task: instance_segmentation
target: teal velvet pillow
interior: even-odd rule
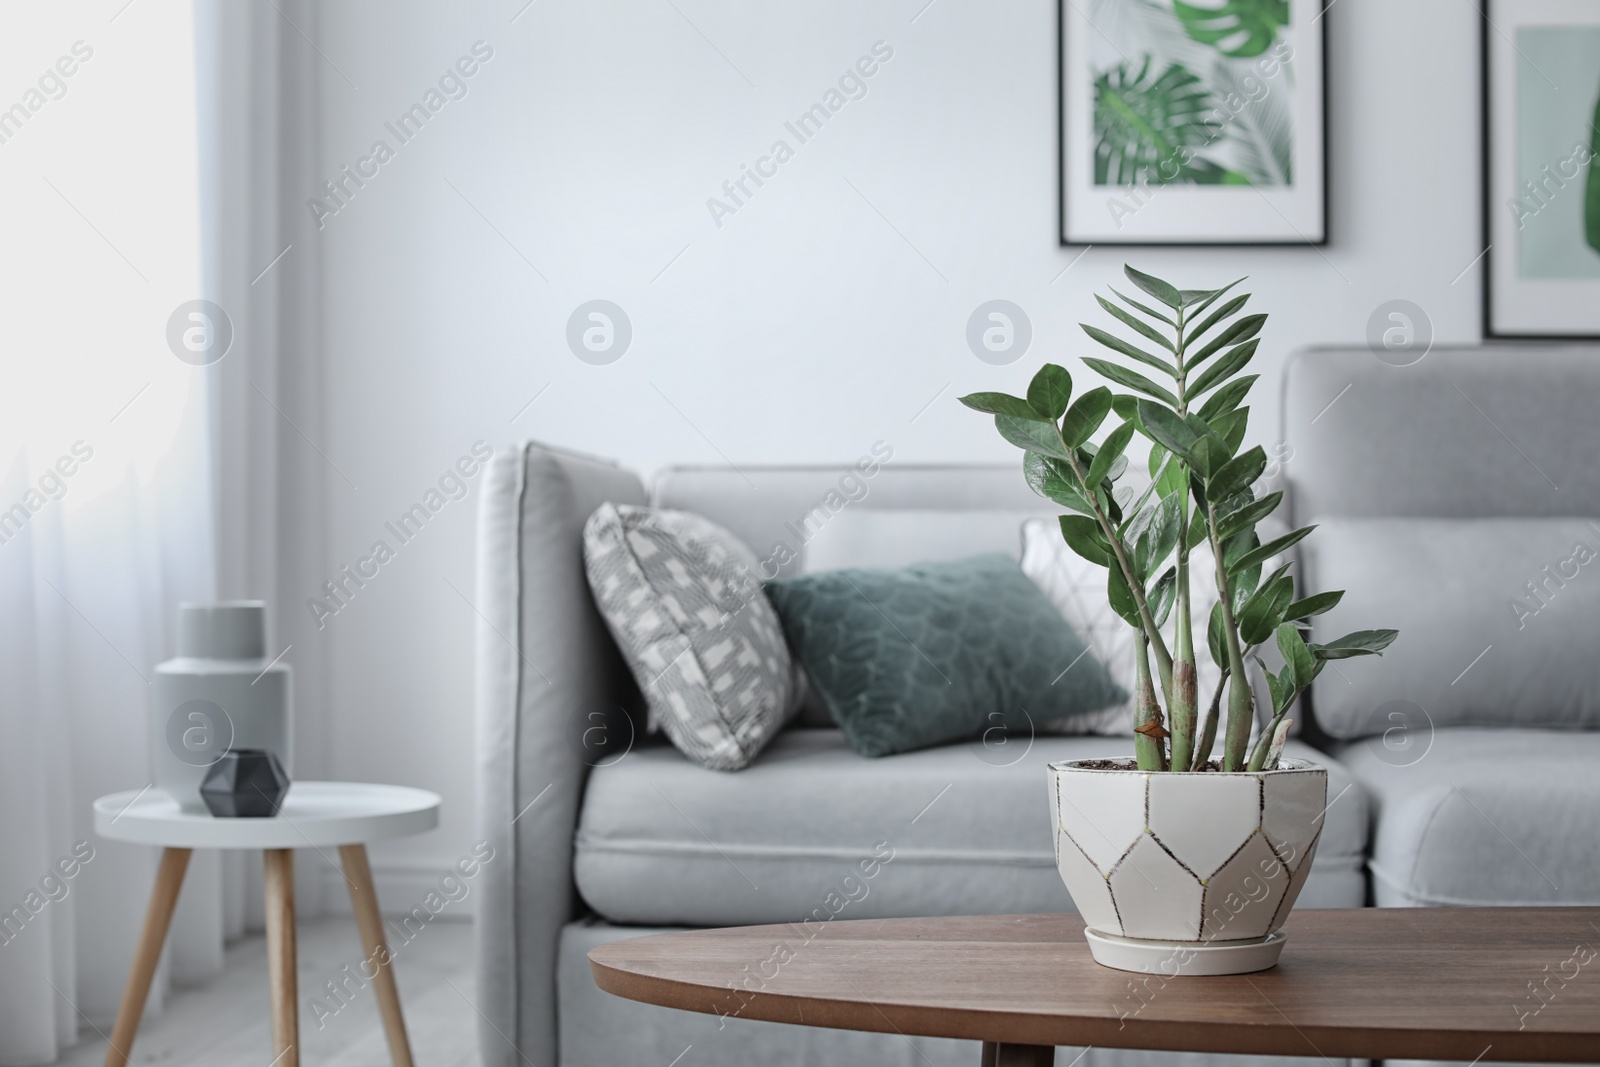
[[[987,729],[1002,725],[1011,736],[1027,735],[1031,725],[1088,713],[1129,699],[1038,588],[1004,555],[891,569],[850,569],[822,572],[768,583],[765,588],[781,620],[792,654],[799,658],[849,744],[862,756],[875,757],[978,737]]]

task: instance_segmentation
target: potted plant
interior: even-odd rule
[[[1238,973],[1273,966],[1283,946],[1282,924],[1308,873],[1326,803],[1326,769],[1306,761],[1282,759],[1292,706],[1330,660],[1381,653],[1397,636],[1394,630],[1362,630],[1323,643],[1309,640],[1311,618],[1336,606],[1342,591],[1297,598],[1289,563],[1263,575],[1263,566],[1313,532],[1306,526],[1262,544],[1256,527],[1279,507],[1282,492],[1256,492],[1268,460],[1261,446],[1243,448],[1249,411],[1242,403],[1259,375],[1242,373],[1255,355],[1266,314],[1239,315],[1250,296],[1229,294],[1240,282],[1212,290],[1184,290],[1129,267],[1125,275],[1155,306],[1113,291],[1120,303],[1096,296],[1101,307],[1140,340],[1084,324],[1087,335],[1122,359],[1083,358],[1088,368],[1128,393],[1100,386],[1075,396],[1069,371],[1049,363],[1033,377],[1024,398],[986,391],[961,398],[968,407],[993,415],[999,434],[1024,450],[1023,473],[1032,489],[1063,508],[1060,531],[1073,552],[1106,569],[1108,604],[1134,629],[1137,667],[1133,758],[1051,763],[1058,868],[1082,916],[1095,959],[1109,966],[1174,974]],[[1222,672],[1212,694],[1196,693],[1195,568],[1216,587],[1200,641]],[[1246,664],[1259,664],[1273,707],[1252,745],[1255,701]],[[1149,442],[1148,479],[1135,489],[1126,474],[1135,437]],[[1270,642],[1284,661],[1274,673],[1257,653]],[[1092,440],[1109,420],[1116,424],[1095,444]],[[1171,616],[1171,645],[1162,631]]]

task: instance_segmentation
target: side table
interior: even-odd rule
[[[264,849],[264,879],[271,1010],[274,1036],[274,1067],[299,1067],[293,848],[337,846],[364,949],[377,968],[373,983],[395,1067],[412,1067],[412,1060],[364,843],[435,829],[441,800],[437,794],[414,788],[374,784],[331,782],[294,782],[277,816],[265,818],[222,818],[183,812],[174,800],[151,788],[103,796],[94,802],[95,832],[108,839],[164,847],[159,868],[106,1056],[105,1067],[125,1067],[193,848]]]

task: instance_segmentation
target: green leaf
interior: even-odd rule
[[[1061,434],[1068,447],[1076,448],[1084,444],[1097,430],[1111,409],[1112,393],[1108,388],[1101,386],[1082,394],[1067,411],[1063,420]],[[1088,484],[1093,486],[1099,483],[1091,479]]]
[[[979,392],[959,398],[959,402],[970,408],[984,413],[1036,420],[1042,419],[1025,400],[1002,393],[994,392]]]
[[[1106,347],[1151,366],[1158,368],[1170,376],[1176,377],[1176,369],[1174,365],[1163,359],[1148,353],[1106,331],[1087,324],[1080,324],[1081,328],[1092,338]]]
[[[1259,339],[1252,339],[1234,348],[1200,374],[1188,387],[1188,396],[1196,397],[1230,377],[1245,366],[1254,355],[1257,350]]]
[[[1053,422],[1040,422],[1037,417],[1027,418],[1003,415],[994,415],[996,427],[1002,437],[1011,443],[1026,450],[1064,459],[1070,457]]]
[[[1143,430],[1153,441],[1182,458],[1186,458],[1197,442],[1198,436],[1193,427],[1172,410],[1142,399],[1137,404],[1138,419]]]
[[[1137,310],[1170,326],[1176,328],[1177,324],[1174,320],[1161,312],[1134,300],[1112,287],[1109,287],[1113,293],[1126,303]]]
[[[1255,660],[1262,670],[1268,687],[1274,713],[1284,705],[1286,694],[1281,680],[1269,670],[1266,664],[1260,657],[1256,655]]]
[[[1085,356],[1082,361],[1103,376],[1117,383],[1160,400],[1175,409],[1178,405],[1178,401],[1175,395],[1138,372],[1104,360]]]
[[[1250,294],[1244,294],[1225,303],[1200,323],[1189,331],[1187,338],[1188,343],[1193,344],[1218,322],[1230,316],[1240,310],[1250,298]]]
[[[1191,316],[1200,314],[1217,299],[1231,290],[1246,279],[1242,277],[1220,288],[1204,292],[1196,291],[1192,294],[1185,293],[1186,298],[1191,295],[1195,297],[1193,301],[1186,299],[1185,303],[1188,312]]]
[[[1058,519],[1064,542],[1086,560],[1101,566],[1110,567],[1114,565],[1114,557],[1109,544],[1096,520],[1082,515],[1062,515]]]
[[[1094,509],[1077,485],[1075,477],[1065,463],[1057,459],[1047,457],[1037,452],[1030,451],[1025,453],[1023,466],[1025,479],[1033,492],[1071,510],[1091,517],[1094,513]]]
[[[1156,479],[1155,484],[1157,494],[1164,498],[1186,490],[1190,481],[1188,472],[1179,461],[1174,460],[1166,465]]]
[[[1086,484],[1097,487],[1111,473],[1111,468],[1117,459],[1121,458],[1134,433],[1135,425],[1131,420],[1122,423],[1109,434],[1097,453],[1086,475]]]
[[[1186,358],[1186,366],[1193,366],[1197,365],[1224,348],[1247,340],[1254,337],[1258,334],[1268,318],[1267,314],[1253,314],[1240,319],[1228,326],[1224,331],[1198,351]]]
[[[1248,645],[1259,645],[1272,635],[1282,620],[1282,614],[1293,596],[1293,580],[1286,575],[1266,583],[1249,598],[1238,618],[1239,635],[1242,642]]]
[[[1036,414],[1053,422],[1059,419],[1067,409],[1072,391],[1072,380],[1067,370],[1057,365],[1047,363],[1036,373],[1027,390],[1027,403]]]
[[[1149,525],[1138,535],[1132,559],[1134,573],[1143,581],[1175,550],[1180,530],[1182,499],[1177,494],[1165,498],[1153,508]]]
[[[1208,422],[1212,422],[1221,415],[1235,409],[1260,375],[1246,375],[1223,386],[1210,396],[1199,410],[1198,414]]]
[[[1154,622],[1158,627],[1164,625],[1175,601],[1176,581],[1176,566],[1167,568],[1151,587],[1147,594],[1147,600]]]
[[[1108,605],[1126,622],[1135,627],[1140,627],[1141,623],[1137,605],[1120,567],[1115,566],[1108,568]]]
[[[1286,609],[1285,618],[1291,620],[1302,620],[1328,611],[1338,604],[1345,592],[1341,590],[1315,594],[1292,603]]]
[[[1226,623],[1222,604],[1220,600],[1213,605],[1207,627],[1207,644],[1214,662],[1218,667],[1226,669],[1229,659],[1225,641]]]
[[[1096,300],[1103,309],[1146,338],[1165,348],[1168,352],[1175,353],[1176,349],[1172,341],[1159,331],[1142,320],[1100,296],[1096,295]]]
[[[1276,38],[1280,27],[1287,26],[1290,20],[1290,5],[1288,0],[1225,0],[1218,6],[1201,6],[1180,0],[1175,0],[1173,7],[1188,35],[1197,42],[1213,46],[1224,55],[1236,59],[1258,56],[1267,51]]]
[[[1391,629],[1357,631],[1325,643],[1313,644],[1309,646],[1317,658],[1326,660],[1350,658],[1355,656],[1380,654],[1398,637],[1398,631]]]
[[[1204,478],[1227,463],[1232,457],[1232,446],[1214,433],[1208,432],[1198,438],[1187,458],[1192,468]]]
[[[1311,525],[1294,531],[1265,544],[1245,554],[1230,566],[1230,573],[1265,561],[1269,558],[1284,551],[1309,535],[1317,526]]]
[[[1181,309],[1183,305],[1182,297],[1177,288],[1165,281],[1145,273],[1125,264],[1124,271],[1129,280],[1143,291],[1161,303],[1175,310]]]
[[[1297,627],[1291,622],[1284,622],[1278,626],[1275,633],[1277,646],[1287,665],[1292,669],[1295,689],[1302,690],[1311,684],[1315,670],[1314,657],[1306,645]],[[1275,710],[1280,710],[1279,706],[1275,703]]]
[[[1218,416],[1212,425],[1212,430],[1223,438],[1228,447],[1230,455],[1237,449],[1242,442],[1248,423],[1249,407],[1235,409]]]
[[[1219,512],[1218,535],[1222,540],[1226,540],[1243,530],[1253,528],[1256,523],[1270,515],[1281,501],[1283,495],[1281,491],[1277,491],[1255,500],[1224,516]]]
[[[1125,394],[1119,394],[1113,397],[1113,410],[1121,419],[1137,421],[1137,406],[1139,398]]]
[[[1223,499],[1235,492],[1247,488],[1264,472],[1267,461],[1264,450],[1258,445],[1225,463],[1206,483],[1206,492],[1210,499]]]

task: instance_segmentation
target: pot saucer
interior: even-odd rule
[[[1106,967],[1133,972],[1175,976],[1223,975],[1249,973],[1271,968],[1277,963],[1287,939],[1281,930],[1260,938],[1221,942],[1189,942],[1148,940],[1101,933],[1086,928],[1085,933],[1094,961]]]

